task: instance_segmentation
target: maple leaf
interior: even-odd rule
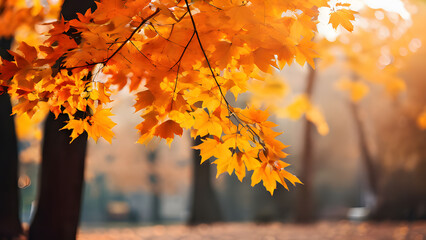
[[[24,55],[25,56],[25,60],[30,63],[34,61],[37,57],[37,50],[33,46],[29,46],[27,43],[23,42],[21,42],[19,47],[18,48]]]
[[[84,122],[85,127],[84,127],[90,137],[91,137],[96,141],[101,137],[102,137],[110,143],[111,143],[114,134],[111,129],[116,125],[109,117],[113,115],[111,112],[111,109],[104,109],[99,106],[98,106],[97,110],[96,108],[94,115],[89,118],[89,121]]]
[[[203,139],[201,144],[197,145],[192,148],[200,150],[201,160],[200,164],[201,164],[210,158],[213,157],[221,158],[224,157],[231,155],[231,153],[228,149],[232,146],[228,143],[225,143],[220,140],[216,137],[212,137],[214,138],[209,138]]]
[[[135,112],[139,111],[149,106],[154,102],[155,98],[155,96],[148,90],[140,92],[135,96],[137,96],[136,101],[135,105],[134,103]]]
[[[240,181],[245,177],[246,171],[244,163],[242,159],[243,154],[242,152],[234,153],[228,150],[228,154],[217,159],[214,163],[217,164],[217,178],[221,173],[228,172],[229,176],[230,174],[231,176],[235,169],[235,173]]]
[[[288,191],[288,188],[285,182],[285,179],[289,180],[294,186],[296,182],[297,183],[302,183],[298,178],[284,170],[285,166],[286,167],[290,165],[282,161],[275,159],[271,155],[272,159],[267,157],[264,152],[260,152],[259,156],[262,163],[260,167],[255,169],[252,176],[251,181],[253,186],[257,184],[261,181],[267,190],[273,195],[273,193],[276,188],[276,182],[281,183]]]
[[[237,127],[238,126],[232,125],[227,127],[223,129],[225,134],[222,138],[225,143],[230,146],[231,146],[236,149],[238,148],[241,151],[246,151],[252,149],[252,147],[250,143],[251,139],[248,135],[241,133],[245,133],[244,129],[243,129],[239,131]]]
[[[251,181],[251,185],[254,186],[260,182],[261,181],[263,181],[263,185],[265,186],[266,190],[270,192],[272,196],[274,194],[273,193],[276,188],[276,179],[280,179],[278,174],[277,172],[273,170],[273,166],[266,162],[263,162],[260,168],[255,169],[252,175]]]
[[[156,127],[154,135],[160,137],[166,140],[169,145],[174,138],[174,135],[182,136],[183,131],[179,124],[172,120],[167,120]]]
[[[351,21],[355,20],[355,16],[353,15],[357,13],[358,12],[349,9],[342,8],[340,9],[334,10],[336,11],[330,13],[330,18],[329,23],[331,23],[333,28],[336,29],[340,25],[346,29],[347,31],[352,32],[353,30],[353,25]]]
[[[106,87],[104,83],[97,82],[97,83],[93,84],[95,85],[93,89],[90,94],[90,98],[94,100],[98,100],[99,102],[99,104],[105,104],[111,102],[110,95],[111,97],[111,93],[110,93],[108,88]]]
[[[295,56],[296,58],[296,62],[300,64],[300,65],[304,65],[306,61],[313,69],[315,69],[315,64],[314,59],[318,57],[319,56],[314,49],[315,45],[315,43],[311,40],[306,39],[308,38],[303,38],[301,42],[296,46],[296,52]]]
[[[286,180],[290,181],[293,185],[294,186],[296,186],[296,183],[303,184],[296,176],[290,173],[283,169],[279,171],[280,183],[288,190],[289,190],[285,181]]]
[[[147,138],[152,131],[153,133],[153,129],[158,123],[159,122],[157,118],[158,114],[158,112],[154,111],[150,111],[141,116],[144,118],[144,121],[136,126],[136,130],[137,128],[142,136],[146,135]],[[143,138],[141,139],[139,139],[138,142],[143,143],[144,143]]]
[[[88,123],[84,120],[80,120],[72,119],[68,121],[68,123],[60,130],[65,129],[73,130],[72,131],[70,135],[71,139],[71,143],[72,142],[80,135],[85,131],[85,125]]]
[[[14,114],[19,113],[17,114],[23,113],[27,113],[30,118],[35,114],[36,110],[37,109],[35,109],[39,101],[38,100],[32,101],[24,101],[20,100],[18,104],[13,107],[12,112]]]
[[[194,128],[197,129],[197,134],[200,136],[204,136],[209,134],[215,136],[220,137],[222,134],[222,127],[220,123],[220,119],[214,115],[210,114],[210,115],[205,111],[202,109],[200,109],[194,114],[195,118]]]
[[[0,66],[0,79],[4,81],[6,81],[10,79],[16,74],[19,69],[19,67],[15,64],[6,60],[4,60],[3,58],[2,63]]]
[[[241,115],[243,120],[249,121],[251,123],[259,123],[266,122],[269,116],[269,114],[267,111],[263,111],[258,109],[251,108],[247,108],[239,112],[239,115]]]

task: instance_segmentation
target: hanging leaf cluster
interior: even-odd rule
[[[281,134],[272,130],[276,125],[268,120],[269,112],[248,107],[243,109],[232,106],[226,97],[229,92],[236,97],[248,90],[248,79],[258,79],[295,62],[301,65],[308,63],[314,68],[314,58],[318,57],[313,39],[316,31],[318,8],[329,7],[326,0],[198,0],[194,1],[156,0],[103,0],[98,2],[96,11],[89,10],[84,14],[78,14],[78,18],[67,22],[63,19],[52,23],[43,44],[34,46],[21,42],[16,52],[11,52],[14,61],[3,60],[0,69],[0,85],[6,87],[9,94],[19,100],[13,111],[18,114],[27,113],[30,117],[46,102],[54,115],[67,114],[70,120],[64,128],[72,130],[72,141],[84,132],[97,141],[101,136],[109,142],[113,138],[110,103],[112,95],[122,90],[129,90],[135,97],[134,109],[143,119],[136,128],[140,134],[139,143],[147,143],[155,137],[164,139],[169,143],[185,129],[190,129],[192,138],[201,137],[203,142],[194,148],[201,150],[202,161],[213,158],[220,174],[224,172],[235,173],[241,181],[249,170],[253,170],[252,185],[261,182],[272,195],[277,182],[287,188],[286,180],[293,184],[300,183],[299,179],[285,170],[289,164],[282,161],[287,155],[283,150],[287,146],[275,138]],[[347,21],[353,20],[351,14],[343,15],[338,18],[333,17],[332,26],[342,25],[349,30]]]

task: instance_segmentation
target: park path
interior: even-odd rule
[[[221,223],[210,225],[199,225],[194,227],[190,227],[183,225],[164,225],[123,228],[83,228],[79,234],[78,240],[206,240],[210,239],[219,240],[324,240],[426,240],[426,221],[422,222],[364,222],[358,223],[346,221],[340,221],[332,222],[331,221],[305,225],[276,223],[266,224],[242,223]]]

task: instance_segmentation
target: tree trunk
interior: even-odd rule
[[[87,134],[83,134],[77,138],[70,144],[70,130],[60,130],[68,119],[68,115],[60,114],[56,120],[53,113],[50,113],[46,121],[44,135],[42,154],[41,176],[39,198],[36,214],[30,228],[29,237],[30,240],[75,240],[79,220],[82,192],[84,177],[84,168],[87,140]]]
[[[366,178],[367,190],[364,198],[366,207],[370,208],[374,212],[377,206],[377,199],[379,192],[378,185],[378,181],[379,177],[374,161],[374,159],[369,149],[367,140],[366,131],[361,114],[360,115],[359,104],[351,101],[350,105],[357,135],[358,139],[359,149],[361,153],[361,159],[364,170],[366,174]],[[351,77],[353,82],[359,81],[359,77],[355,74]]]
[[[378,179],[373,160],[368,147],[367,138],[365,134],[365,128],[363,123],[362,118],[359,112],[359,107],[357,103],[351,103],[351,108],[353,116],[355,123],[355,127],[358,136],[359,146],[361,152],[361,156],[365,170],[366,171],[368,188],[375,197],[378,193]]]
[[[11,239],[22,234],[22,229],[19,217],[19,206],[18,173],[18,156],[17,139],[15,129],[15,125],[13,116],[11,116],[12,108],[9,95],[7,93],[3,93],[0,97],[0,150],[1,154],[0,161],[0,239]],[[10,48],[12,39],[0,38],[0,56],[7,60],[12,60],[12,57],[5,51]]]
[[[298,199],[297,206],[296,221],[301,222],[309,222],[314,219],[313,210],[313,202],[313,150],[314,146],[312,130],[313,132],[313,124],[305,118],[304,123],[305,127],[304,132],[303,143],[303,147],[300,178],[304,185],[298,190]],[[316,76],[316,71],[310,67],[307,79],[307,85],[305,91],[306,96],[311,100],[315,82]]]
[[[211,165],[209,161],[207,161],[200,165],[201,159],[200,150],[193,150],[193,164],[194,168],[193,175],[193,189],[191,211],[190,216],[188,222],[191,225],[205,223],[211,223],[221,221],[222,217],[218,199],[217,198],[211,183],[210,167]],[[197,137],[197,138],[194,142],[195,146],[202,143],[201,138]]]
[[[160,212],[161,204],[161,189],[160,179],[157,171],[157,150],[153,150],[148,153],[148,161],[150,162],[149,169],[149,178],[151,194],[152,194],[151,199],[151,221],[156,224],[160,223],[161,221],[161,216]]]
[[[39,197],[38,204],[35,216],[30,228],[29,236],[29,240],[74,240],[76,237],[80,214],[84,176],[85,159],[87,142],[87,134],[85,133],[78,137],[70,144],[70,130],[59,130],[65,126],[65,121],[69,120],[67,115],[61,113],[56,120],[54,114],[50,113],[46,121],[45,125],[42,154],[41,176]],[[83,13],[90,8],[94,9],[96,5],[93,0],[65,0],[61,13],[66,21],[77,17],[76,12]]]

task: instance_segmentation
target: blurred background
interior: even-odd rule
[[[352,5],[359,13],[354,23],[355,29],[352,34],[343,29],[333,30],[327,20],[321,19],[327,12],[320,16],[318,43],[321,57],[315,70],[294,64],[275,74],[273,79],[260,83],[253,82],[252,93],[243,95],[236,104],[243,106],[249,104],[261,107],[268,106],[272,115],[270,119],[280,125],[275,129],[283,132],[279,139],[288,146],[286,162],[292,164],[289,171],[300,177],[304,185],[290,186],[290,192],[279,186],[272,197],[261,184],[250,187],[250,174],[240,183],[236,176],[223,174],[216,179],[216,168],[206,162],[200,166],[198,153],[191,149],[193,143],[187,131],[169,146],[162,142],[153,142],[148,146],[137,144],[138,136],[134,128],[141,120],[132,107],[135,99],[125,91],[115,97],[112,120],[118,124],[113,129],[116,135],[111,145],[102,139],[96,142],[89,140],[80,227],[85,231],[98,228],[122,228],[146,225],[227,222],[287,223],[343,220],[357,222],[368,220],[389,220],[410,221],[426,219],[426,64],[425,40],[426,4],[421,1],[356,1]],[[15,119],[19,139],[21,210],[21,220],[27,223],[31,221],[37,201],[38,178],[41,153],[40,148],[44,114],[40,113],[31,121],[23,117]],[[424,224],[413,239],[425,239]],[[329,229],[333,225],[323,225]]]

